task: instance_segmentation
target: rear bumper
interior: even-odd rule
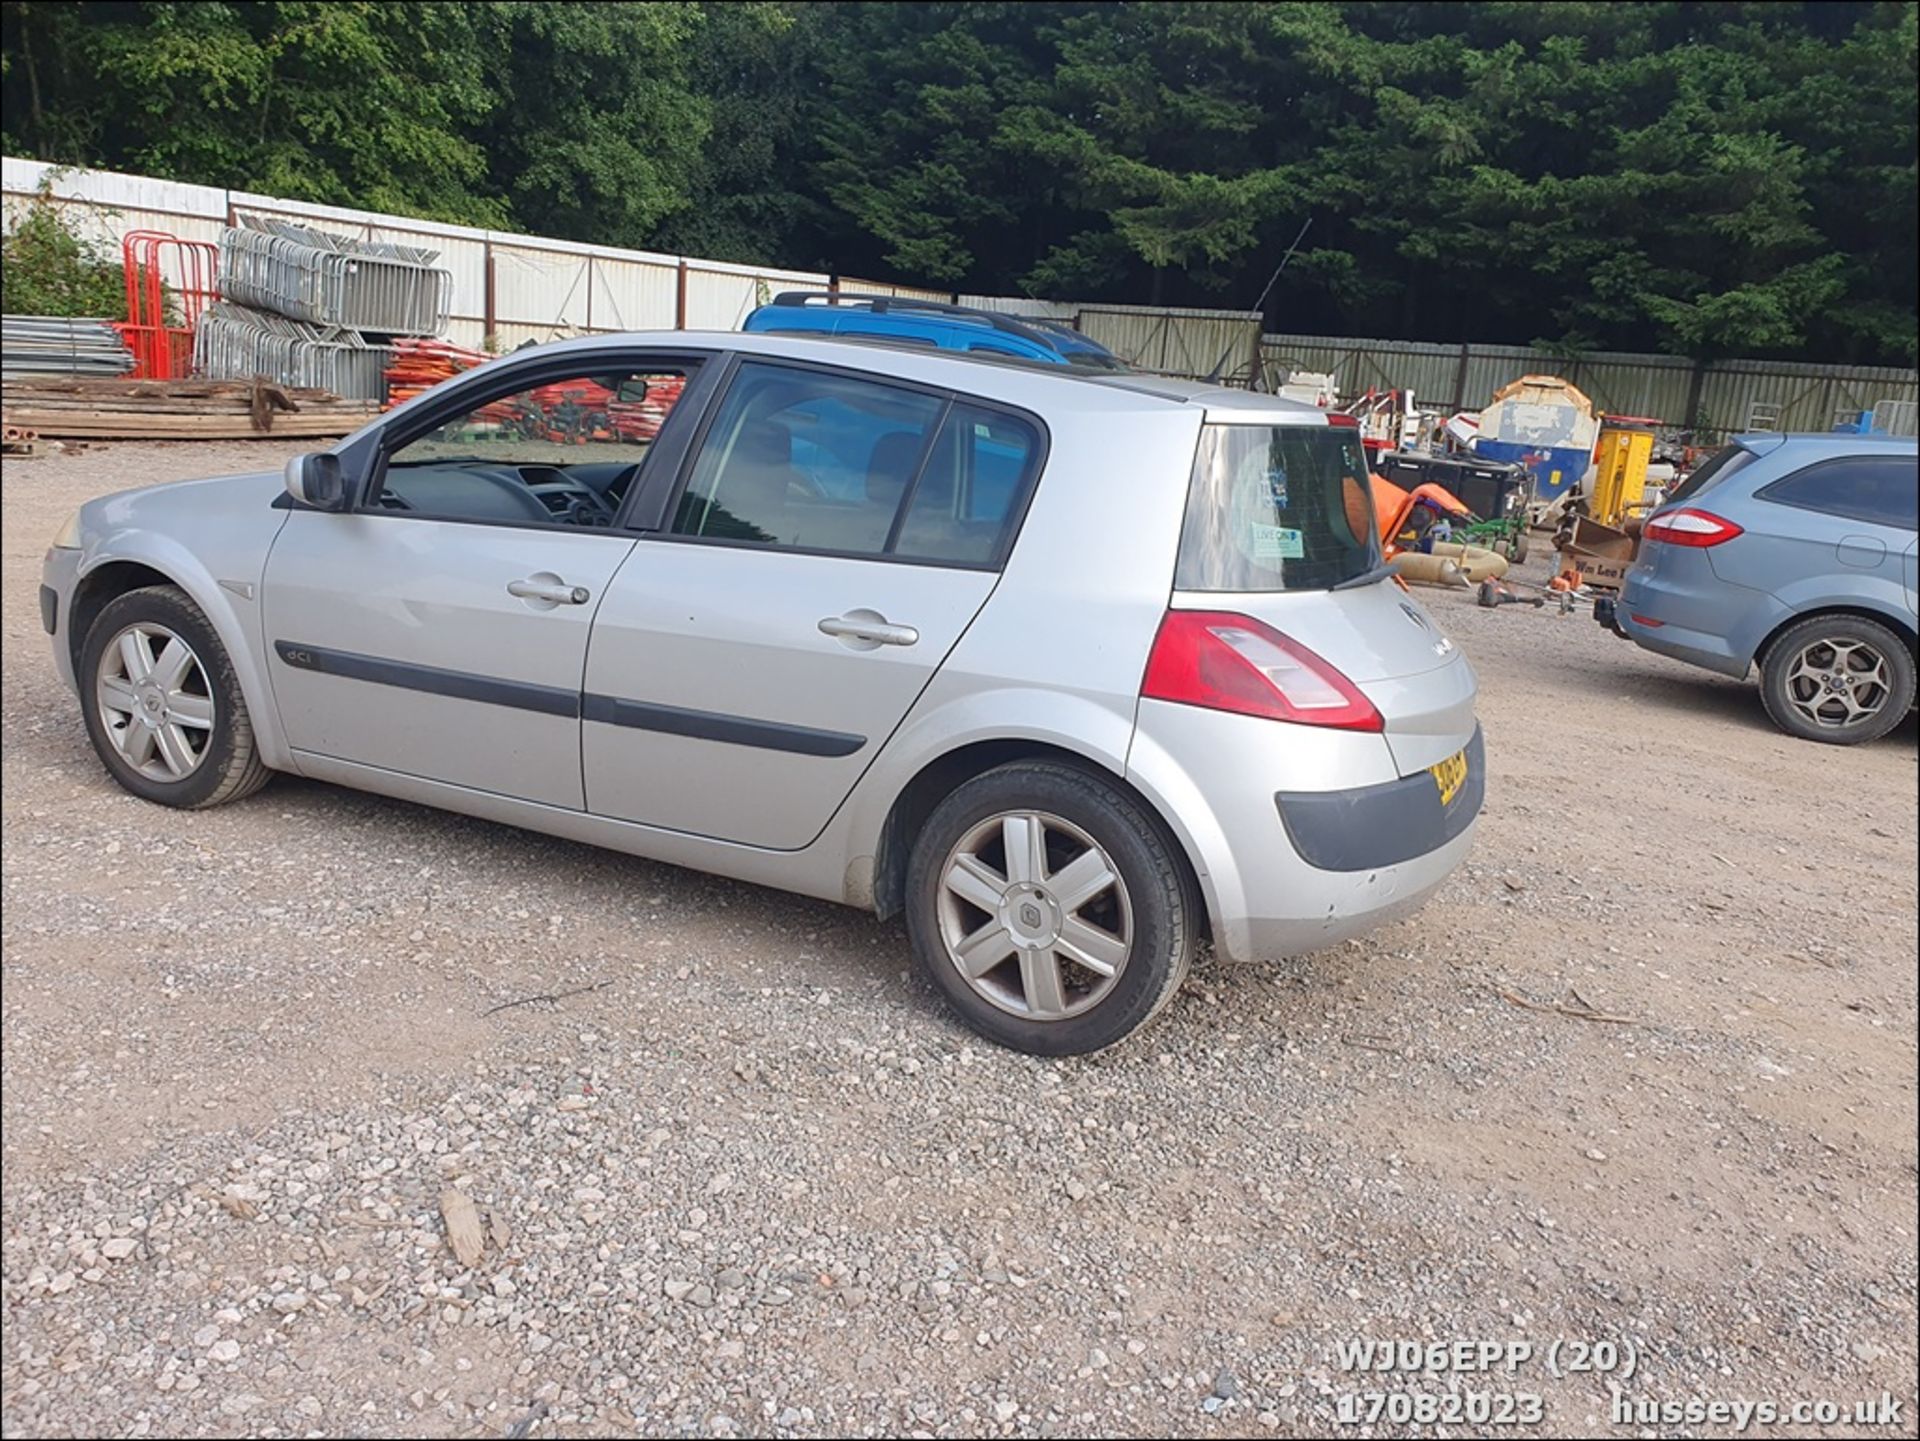
[[[1629,570],[1614,610],[1614,623],[1619,632],[1650,651],[1736,678],[1744,678],[1751,662],[1751,651],[1727,632],[1752,629],[1748,610],[1771,599],[1760,593],[1719,581],[1708,566],[1688,567],[1691,556],[1666,561],[1659,569],[1644,562]],[[1697,569],[1698,575],[1666,576],[1661,571]]]
[[[1443,804],[1434,775],[1424,770],[1386,783],[1334,791],[1280,792],[1274,797],[1284,828],[1302,858],[1317,869],[1349,872],[1395,866],[1439,850],[1463,833],[1479,814],[1484,798],[1485,774],[1484,742],[1478,725],[1465,751],[1468,773],[1451,799]]]
[[[1457,735],[1445,753],[1471,748],[1469,777],[1444,814],[1427,815],[1440,810],[1434,778],[1423,768],[1403,773],[1385,736],[1288,724],[1143,699],[1127,772],[1179,834],[1207,895],[1216,950],[1232,961],[1275,959],[1320,950],[1415,910],[1468,854],[1484,788],[1484,751],[1476,729]]]

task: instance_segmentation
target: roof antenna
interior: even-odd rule
[[[1279,264],[1260,294],[1253,308],[1260,315],[1260,323],[1264,328],[1264,305],[1269,295],[1309,229],[1313,218],[1310,214],[1288,248]],[[1257,359],[1251,375],[1249,388],[1258,391],[1264,391],[1265,375],[1265,365]]]
[[[1263,289],[1253,308],[1261,313],[1264,321],[1264,304],[1280,276],[1296,251],[1311,225],[1313,216],[1309,215],[1276,269]]]

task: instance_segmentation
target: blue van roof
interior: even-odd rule
[[[956,351],[981,351],[1100,371],[1123,371],[1129,368],[1103,346],[1059,322],[1016,317],[976,308],[903,297],[798,291],[784,292],[751,313],[741,328],[752,333],[781,333],[887,339]]]

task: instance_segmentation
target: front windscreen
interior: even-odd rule
[[[1326,589],[1364,573],[1381,562],[1367,469],[1357,431],[1347,426],[1212,424],[1203,426],[1191,481],[1174,588],[1189,591],[1288,591]]]

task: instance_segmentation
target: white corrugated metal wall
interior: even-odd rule
[[[1453,346],[1415,342],[1268,334],[1261,339],[1262,357],[1270,378],[1287,369],[1334,372],[1341,394],[1351,396],[1373,388],[1413,388],[1417,397],[1447,408],[1479,408],[1498,388],[1527,373],[1559,374],[1586,392],[1599,410],[1647,417],[1717,435],[1754,427],[1758,418],[1788,430],[1827,430],[1843,415],[1884,405],[1897,433],[1912,433],[1913,402],[1920,397],[1920,374],[1896,369],[1748,360],[1697,363],[1671,355],[1599,352],[1564,358],[1522,347],[1486,345]]]
[[[433,249],[454,278],[448,339],[478,348],[491,327],[502,348],[585,333],[675,328],[736,329],[752,309],[782,289],[829,289],[828,275],[692,259],[450,225],[111,172],[67,170],[9,157],[0,166],[0,191],[9,223],[28,205],[43,179],[77,231],[117,256],[121,235],[143,227],[216,243],[224,226],[240,213],[276,216],[364,238]],[[1143,369],[1244,379],[1257,351],[1269,382],[1283,369],[1333,372],[1346,396],[1378,388],[1407,388],[1442,405],[1482,406],[1497,388],[1526,373],[1563,374],[1606,410],[1652,417],[1717,432],[1747,428],[1762,416],[1785,428],[1825,430],[1844,414],[1886,405],[1897,426],[1912,431],[1920,381],[1913,370],[1734,360],[1702,365],[1657,354],[1595,353],[1564,359],[1522,347],[1258,334],[1259,317],[1252,312],[1090,304],[962,294],[960,302],[1004,313],[1065,320]],[[946,291],[848,279],[845,290],[945,300]]]

